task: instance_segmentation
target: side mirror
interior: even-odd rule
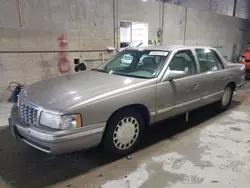
[[[170,71],[168,75],[169,79],[172,80],[185,77],[185,75],[186,75],[184,71]]]
[[[182,78],[186,76],[186,73],[183,71],[181,71],[171,70],[169,68],[164,76],[163,81],[173,81],[175,79]]]

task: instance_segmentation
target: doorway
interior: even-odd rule
[[[120,43],[119,48],[120,46],[120,51],[127,48],[128,47],[135,47],[144,46],[148,46],[148,33],[149,25],[146,23],[137,22],[127,21],[120,21]]]

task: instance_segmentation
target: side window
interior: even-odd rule
[[[192,75],[197,74],[197,67],[195,59],[191,51],[189,50],[184,50],[176,53],[172,59],[169,65],[170,70],[184,71],[186,74],[188,76]]]
[[[224,69],[224,66],[222,62],[220,57],[219,56],[216,51],[212,50],[211,50],[218,64],[220,69]]]
[[[218,55],[215,51],[208,49],[197,49],[195,50],[199,61],[200,67],[200,71],[202,72],[217,71],[221,69],[223,69],[223,65]]]

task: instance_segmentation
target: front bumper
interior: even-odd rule
[[[20,139],[26,143],[44,152],[54,154],[58,154],[69,153],[71,152],[89,148],[96,146],[101,143],[102,136],[105,128],[106,122],[101,123],[84,127],[79,129],[58,131],[37,126],[30,126],[22,124],[19,118],[18,114],[18,110],[15,104],[11,111],[11,116],[9,119],[9,127],[12,134],[15,138]]]

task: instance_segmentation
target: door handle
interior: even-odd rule
[[[227,76],[223,76],[223,78],[222,76],[223,80],[227,79]]]

